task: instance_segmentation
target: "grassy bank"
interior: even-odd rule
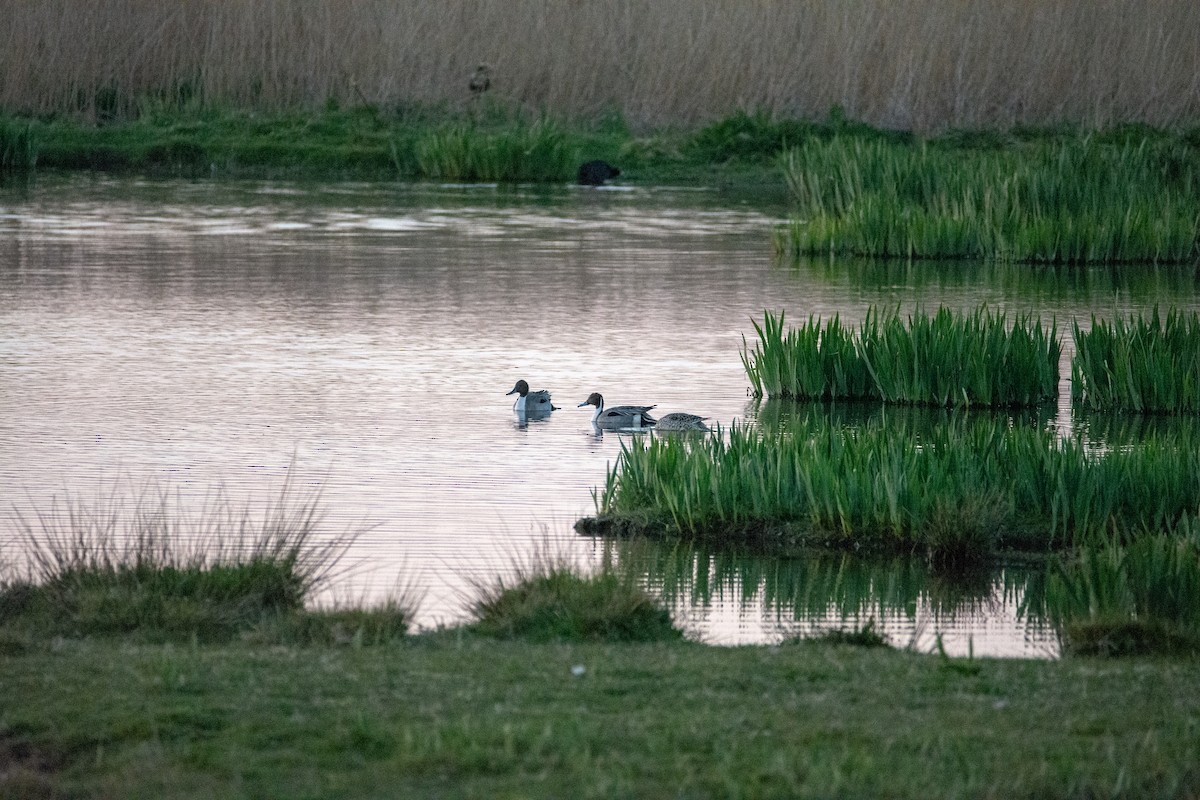
[[[580,162],[603,158],[622,168],[621,182],[746,186],[784,198],[785,187],[775,160],[790,141],[809,136],[827,137],[849,132],[878,135],[862,126],[835,119],[807,123],[739,113],[702,128],[685,131],[665,130],[635,136],[622,118],[609,115],[593,122],[571,123],[486,101],[463,113],[430,106],[389,112],[368,106],[279,113],[159,108],[99,126],[67,117],[35,118],[0,115],[0,169],[92,170],[192,176],[346,178],[373,180],[417,179],[557,183],[573,181]]]
[[[449,632],[378,648],[129,645],[116,639],[49,642],[0,658],[1,796],[6,797],[463,797],[964,797],[1194,797],[1200,788],[1194,756],[1200,700],[1183,688],[1200,682],[1200,662],[1159,660],[1031,662],[954,661],[882,650],[822,645],[720,649],[694,644],[537,644],[488,640]]]
[[[1200,11],[1190,0],[1160,0],[1150,14],[1134,0],[1070,0],[1039,6],[996,4],[950,8],[931,0],[870,0],[856,4],[799,4],[774,0],[748,6],[705,0],[630,3],[617,0],[565,5],[537,0],[448,0],[439,4],[351,0],[331,6],[271,0],[179,5],[142,0],[52,1],[14,4],[0,21],[0,108],[31,114],[81,114],[100,121],[127,116],[147,102],[277,112],[366,104],[388,110],[419,104],[464,107],[473,101],[468,85],[477,63],[491,65],[490,96],[559,118],[582,119],[615,112],[637,127],[695,127],[747,108],[795,118],[819,119],[834,105],[875,126],[920,131],[1072,123],[1093,128],[1134,121],[1164,127],[1200,119],[1200,53],[1194,45]]]
[[[871,306],[856,335],[844,327],[836,316],[823,323],[815,318],[784,332],[784,315],[766,312],[763,324],[753,323],[758,338],[752,350],[743,340],[742,359],[754,396],[811,400],[872,400],[886,403],[940,407],[1032,407],[1052,400],[1057,396],[1059,345],[1055,324],[1044,330],[1040,319],[1018,316],[1010,325],[1003,313],[981,308],[965,315],[940,307],[933,315],[918,311],[904,320],[897,311]]]

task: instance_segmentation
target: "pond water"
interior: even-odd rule
[[[979,304],[1056,319],[1068,342],[1070,321],[1171,305],[1196,307],[1196,276],[1187,270],[1055,270],[971,264],[878,264],[822,260],[782,266],[773,261],[769,233],[786,208],[712,191],[678,189],[220,182],[39,176],[33,184],[0,188],[0,501],[24,515],[51,508],[51,498],[110,498],[129,487],[151,486],[197,504],[217,485],[252,504],[277,495],[289,475],[295,487],[319,490],[328,528],[359,532],[345,562],[352,567],[329,591],[353,602],[406,586],[424,593],[420,624],[456,623],[472,589],[547,548],[581,562],[617,557],[637,566],[694,636],[718,643],[760,642],[871,619],[895,641],[929,648],[939,634],[951,652],[1045,657],[1056,651],[1053,631],[1020,611],[1033,572],[999,569],[981,585],[948,590],[909,566],[857,564],[829,558],[778,560],[715,556],[687,548],[622,546],[577,535],[571,525],[595,510],[591,494],[620,450],[622,435],[595,433],[582,400],[596,390],[610,403],[656,404],[659,412],[690,411],[724,424],[768,413],[750,398],[738,353],[764,309],[785,310],[791,319],[835,314],[856,325],[871,303],[968,309]],[[521,378],[551,390],[560,409],[548,419],[521,422],[505,393]],[[19,546],[6,519],[0,555],[15,561]],[[1078,425],[1062,401],[1046,424]]]

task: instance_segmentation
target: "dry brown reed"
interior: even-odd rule
[[[341,0],[332,3],[295,0],[0,0],[0,109],[19,112],[81,112],[87,116],[129,112],[149,98],[271,110],[371,103],[387,108],[415,103],[465,105],[471,102],[469,79],[480,62],[491,65],[491,97],[571,119],[618,111],[635,127],[705,123],[740,109],[819,119],[839,105],[848,117],[884,127],[926,130],[1068,123],[1100,127],[1131,121],[1166,126],[1200,120],[1200,4],[1192,0],[989,0],[947,3],[936,0],[437,0]]]

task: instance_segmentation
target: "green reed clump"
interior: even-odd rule
[[[960,567],[991,556],[998,548],[1045,550],[1068,547],[1109,531],[1167,531],[1200,507],[1200,442],[1189,436],[1152,437],[1137,447],[1094,454],[1076,439],[1060,439],[1054,431],[1008,425],[1006,420],[959,419],[918,434],[906,426],[875,421],[851,429],[816,423],[796,424],[787,435],[766,435],[746,426],[734,426],[725,434],[687,441],[658,438],[624,446],[596,500],[601,518],[638,519],[656,533],[735,544],[789,545],[798,541],[844,547],[925,553],[936,567]]]
[[[784,330],[785,312],[777,317],[767,310],[762,326],[751,320],[758,338],[752,352],[743,337],[742,361],[756,397],[789,396],[799,398],[826,399],[837,398],[856,399],[877,397],[867,364],[860,356],[852,332],[843,325],[837,315],[822,324],[821,320],[812,317],[799,327]]]
[[[420,176],[431,179],[500,182],[560,182],[572,179],[578,160],[563,131],[551,121],[540,120],[530,125],[521,125],[512,130],[496,132],[484,130],[474,126],[461,126],[426,135],[415,142],[416,160]]]
[[[1060,562],[1048,577],[1045,601],[1060,631],[1065,651],[1075,654],[1124,655],[1180,651],[1200,654],[1200,538],[1156,533],[1124,544],[1116,542],[1082,546],[1076,553]]]
[[[755,396],[788,397],[799,399],[873,399],[889,403],[943,407],[1012,407],[1037,405],[1056,398],[1060,347],[1055,322],[1045,331],[1039,318],[1018,315],[1010,327],[1003,312],[993,313],[982,307],[969,314],[957,314],[942,306],[933,316],[917,312],[904,321],[895,310],[881,311],[872,305],[856,337],[836,317],[823,323],[811,317],[805,325],[783,332],[784,314],[765,313],[764,324],[753,323],[758,339],[752,351],[743,339],[742,361]]]
[[[1072,361],[1072,394],[1074,401],[1092,410],[1112,410],[1170,414],[1200,412],[1200,314],[1171,309],[1163,320],[1156,305],[1149,317],[1138,314],[1128,319],[1118,318],[1111,322],[1093,317],[1090,330],[1082,330],[1077,321],[1074,325],[1076,353]]]
[[[17,171],[32,170],[36,167],[39,149],[38,138],[32,123],[4,115],[0,115],[0,170],[8,170]]]
[[[1191,262],[1200,252],[1200,156],[1180,142],[1149,139],[1111,142],[1087,136],[1036,142],[1003,149],[967,149],[920,144],[908,145],[860,137],[810,140],[786,153],[780,162],[796,205],[797,218],[776,232],[776,249],[795,255],[823,253],[905,258],[980,258],[1044,263]]]
[[[593,574],[587,574],[564,560],[543,555],[531,565],[516,565],[511,579],[476,585],[469,611],[475,620],[471,629],[484,635],[502,638],[516,638],[539,642],[558,641],[582,642],[587,641],[666,641],[680,639],[683,635],[673,624],[669,612],[635,583],[630,576],[618,573],[609,564]]]
[[[69,499],[29,517],[17,511],[13,519],[29,559],[28,579],[9,586],[0,598],[0,623],[32,624],[68,635],[135,633],[148,638],[226,638],[271,619],[302,612],[306,599],[329,579],[353,536],[321,537],[316,496],[292,499],[286,486],[278,499],[269,504],[260,519],[234,507],[221,492],[210,498],[203,509],[190,515],[163,494],[142,495],[131,508],[117,497],[92,505]]]

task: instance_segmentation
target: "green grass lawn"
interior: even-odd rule
[[[1197,797],[1200,789],[1200,660],[965,660],[826,644],[720,648],[685,642],[662,644],[540,644],[482,639],[460,631],[445,631],[375,648],[247,645],[136,645],[117,639],[58,640],[7,646],[0,663],[0,797],[449,797],[1005,797]]]

